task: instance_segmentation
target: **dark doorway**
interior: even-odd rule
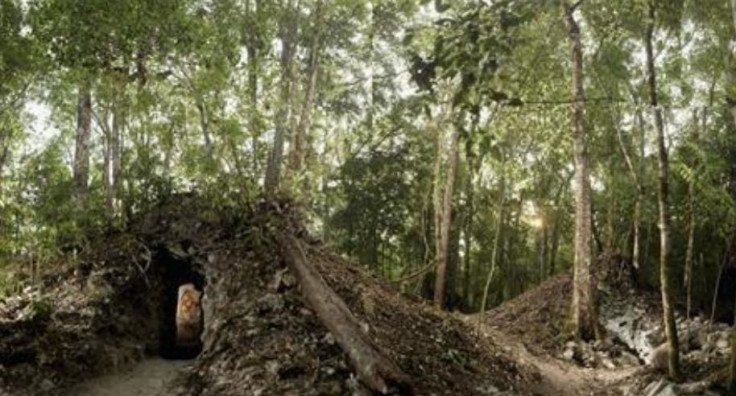
[[[179,288],[183,285],[192,284],[197,291],[202,292],[204,288],[204,276],[195,270],[190,261],[173,257],[167,250],[159,254],[158,261],[163,268],[163,274],[159,332],[159,355],[166,359],[193,359],[201,352],[202,346],[200,338],[204,323],[204,316],[201,310],[201,303],[196,307],[200,310],[199,317],[198,333],[193,335],[194,342],[183,343],[177,340],[177,312],[179,300]]]

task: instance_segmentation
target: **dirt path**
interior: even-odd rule
[[[612,384],[633,374],[637,368],[627,368],[618,370],[583,368],[550,356],[538,356],[529,352],[523,343],[504,333],[499,329],[483,324],[481,330],[481,336],[488,338],[514,356],[516,361],[522,364],[534,367],[539,371],[542,380],[533,387],[534,392],[541,395],[555,396],[562,395],[576,396],[603,395],[620,395],[622,390],[610,388]],[[478,323],[476,316],[469,316],[464,319],[475,327]]]
[[[161,396],[170,394],[171,384],[183,370],[192,364],[194,360],[165,360],[161,358],[150,358],[139,363],[128,370],[92,379],[77,386],[68,394],[78,396]]]

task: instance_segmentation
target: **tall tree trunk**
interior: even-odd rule
[[[113,188],[113,150],[112,133],[111,129],[104,125],[102,128],[104,134],[103,155],[103,181],[105,188],[105,214],[108,220],[112,220],[114,216],[113,199],[114,195]],[[105,114],[103,121],[104,123],[108,123],[108,114]]]
[[[105,136],[104,153],[104,172],[103,179],[105,187],[105,201],[106,215],[108,219],[113,219],[116,215],[115,200],[117,196],[116,186],[118,186],[119,164],[120,137],[122,125],[122,106],[124,85],[117,76],[113,76],[113,97],[111,102],[112,122],[109,128],[106,124],[102,127]],[[106,113],[103,123],[107,123],[108,117]]]
[[[539,241],[539,283],[543,283],[547,276],[547,264],[549,261],[549,231],[547,228],[547,224],[548,220],[547,209],[543,212],[541,234]]]
[[[432,229],[434,238],[433,239],[435,252],[434,257],[434,271],[431,273],[435,275],[434,283],[436,281],[441,237],[442,209],[442,164],[443,160],[444,144],[439,122],[431,122],[430,125],[433,129],[434,133],[435,148],[435,156],[433,166],[432,208],[433,220]],[[429,279],[428,277],[424,279],[428,283]]]
[[[637,110],[635,115],[640,133],[638,154],[639,158],[639,162],[637,182],[637,190],[634,213],[634,240],[632,256],[632,263],[635,270],[639,272],[641,265],[641,234],[642,212],[642,207],[645,194],[644,180],[645,168],[645,144],[646,130],[643,116],[640,110]],[[638,103],[638,99],[634,100]]]
[[[79,87],[77,110],[77,130],[73,170],[74,184],[73,197],[79,208],[85,208],[88,191],[89,167],[89,145],[91,134],[91,119],[92,117],[90,80],[86,77]]]
[[[548,267],[550,276],[554,275],[556,268],[556,264],[560,235],[560,212],[559,208],[562,195],[567,189],[574,174],[570,174],[560,186],[558,189],[553,202],[553,208],[551,221],[553,225],[551,236],[551,244],[549,256],[549,263]]]
[[[265,176],[264,187],[266,198],[272,198],[280,184],[284,147],[290,123],[292,82],[292,66],[296,43],[297,24],[294,15],[297,11],[292,0],[288,0],[286,13],[281,22],[281,41],[282,45],[280,62],[281,70],[281,87],[279,109],[276,121],[277,125],[272,149],[269,155]]]
[[[474,205],[474,176],[476,173],[476,163],[481,163],[474,154],[473,149],[473,140],[469,136],[465,141],[465,161],[467,168],[466,176],[464,185],[465,193],[465,214],[463,218],[463,235],[464,239],[463,266],[463,297],[467,307],[473,307],[472,276],[472,236],[475,212]],[[478,130],[478,126],[480,119],[480,115],[477,111],[473,116],[470,130],[472,135]]]
[[[320,41],[322,21],[321,22],[322,2],[319,0],[315,6],[314,15],[314,30],[312,34],[312,38],[310,54],[309,76],[305,98],[296,130],[293,132],[290,164],[291,169],[296,176],[301,172],[306,154],[306,140],[310,124],[311,111],[314,101],[319,69],[319,60],[321,41]]]
[[[695,193],[692,179],[688,184],[688,195],[687,208],[689,220],[685,265],[685,274],[684,283],[686,287],[686,316],[689,320],[692,310],[692,286],[693,266],[694,244],[694,239],[695,221],[696,217],[695,212],[694,197]],[[700,125],[698,118],[697,109],[693,110],[694,134],[693,143],[697,145]],[[691,165],[695,168],[696,163]],[[705,110],[702,115],[705,117]]]
[[[668,359],[668,369],[670,378],[676,380],[680,378],[679,361],[679,344],[674,313],[674,302],[672,292],[672,277],[670,273],[670,223],[668,203],[668,155],[665,140],[664,121],[658,101],[657,80],[654,58],[653,41],[656,12],[654,3],[650,0],[648,18],[645,35],[645,42],[647,73],[650,98],[650,106],[654,112],[655,127],[657,131],[658,153],[658,194],[660,241],[660,277],[665,329],[669,348]]]
[[[258,120],[258,90],[259,58],[258,50],[260,37],[259,24],[261,9],[260,0],[254,0],[254,10],[251,6],[251,0],[246,0],[246,13],[250,20],[250,27],[248,31],[248,39],[246,47],[248,58],[248,91],[250,102],[249,119],[252,149],[252,165],[254,174],[258,174],[259,170],[259,158],[258,154],[259,146],[260,130]]]
[[[467,306],[472,306],[472,288],[471,283],[472,275],[471,277],[472,269],[471,251],[472,235],[471,236],[472,228],[472,204],[468,202],[468,210],[463,221],[463,249],[464,247],[463,256],[463,298]],[[467,197],[468,201],[472,199],[472,197]]]
[[[449,151],[449,161],[444,189],[444,194],[441,211],[440,228],[437,250],[437,267],[434,294],[434,303],[437,308],[443,309],[445,305],[446,290],[447,282],[447,266],[449,238],[452,215],[452,202],[456,172],[459,154],[459,128],[454,126]]]
[[[196,107],[198,111],[199,115],[200,123],[201,130],[205,145],[205,149],[208,155],[211,155],[212,142],[210,133],[209,128],[209,118],[206,107],[202,99],[198,98],[196,101]]]
[[[490,263],[490,268],[485,283],[482,296],[480,310],[480,315],[485,312],[490,285],[496,272],[498,252],[501,248],[500,243],[503,227],[503,223],[505,214],[506,194],[505,163],[505,155],[502,151],[500,190],[497,211],[497,220],[492,249]]]
[[[6,162],[7,162],[10,150],[12,139],[12,129],[9,127],[5,128],[1,128],[0,131],[0,180],[2,180],[2,172]]]
[[[564,19],[567,29],[572,61],[572,118],[574,127],[575,175],[577,189],[575,193],[576,202],[575,229],[574,286],[572,304],[572,319],[574,336],[578,339],[590,340],[601,338],[601,330],[598,323],[596,303],[592,281],[591,270],[592,263],[591,202],[587,140],[584,122],[583,54],[580,29],[574,15],[575,7],[567,0],[563,4]]]
[[[636,187],[636,193],[634,205],[633,224],[632,266],[638,271],[640,265],[641,235],[641,209],[644,193],[644,189],[643,185],[645,160],[644,161],[645,128],[644,121],[639,106],[639,99],[633,85],[629,82],[629,90],[636,108],[635,113],[635,119],[639,135],[638,158],[638,169],[636,168],[623,137],[623,132],[620,126],[621,120],[621,116],[616,112],[613,121],[616,126],[616,130],[619,147],[624,157],[627,168]]]
[[[559,247],[559,241],[560,237],[559,232],[559,216],[555,211],[555,216],[551,236],[551,245],[549,257],[549,266],[548,264],[549,272],[549,276],[554,275],[556,270],[556,265],[557,255]]]

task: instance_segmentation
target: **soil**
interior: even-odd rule
[[[487,321],[478,322],[478,314],[464,317],[468,323],[474,324],[482,337],[493,340],[500,345],[513,356],[517,363],[531,367],[540,373],[541,380],[533,384],[532,390],[535,395],[605,396],[622,395],[626,392],[625,380],[641,370],[633,367],[616,370],[596,369],[584,368],[570,362],[555,358],[545,353],[537,354],[531,353],[525,345],[517,337],[505,333],[498,328],[487,324]]]
[[[545,354],[558,355],[568,338],[565,329],[567,325],[566,320],[568,316],[572,297],[572,282],[571,275],[567,273],[561,273],[546,280],[536,287],[511,300],[507,301],[483,315],[482,320],[484,324],[497,328],[502,329],[503,333],[521,342],[525,348],[539,355]]]
[[[79,385],[68,391],[67,395],[82,396],[128,396],[132,395],[139,396],[161,396],[170,395],[186,372],[193,365],[193,360],[166,360],[159,358],[148,358],[123,371],[92,379]]]

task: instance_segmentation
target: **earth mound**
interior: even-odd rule
[[[172,326],[170,291],[180,281],[196,281],[204,288],[202,347],[194,365],[171,393],[194,395],[260,394],[364,394],[369,389],[343,347],[304,294],[298,276],[290,265],[282,235],[290,235],[297,241],[307,263],[341,299],[359,324],[364,339],[404,373],[412,385],[393,392],[423,394],[531,394],[529,385],[540,379],[537,373],[516,363],[501,347],[490,340],[476,338],[468,324],[399,293],[391,285],[376,278],[332,252],[323,242],[311,238],[301,224],[298,210],[288,203],[261,203],[235,207],[213,207],[194,194],[176,196],[130,222],[125,229],[98,236],[75,258],[66,260],[39,285],[28,288],[25,294],[0,301],[0,389],[7,394],[62,394],[73,383],[129,365],[147,355],[172,355],[170,342]]]

